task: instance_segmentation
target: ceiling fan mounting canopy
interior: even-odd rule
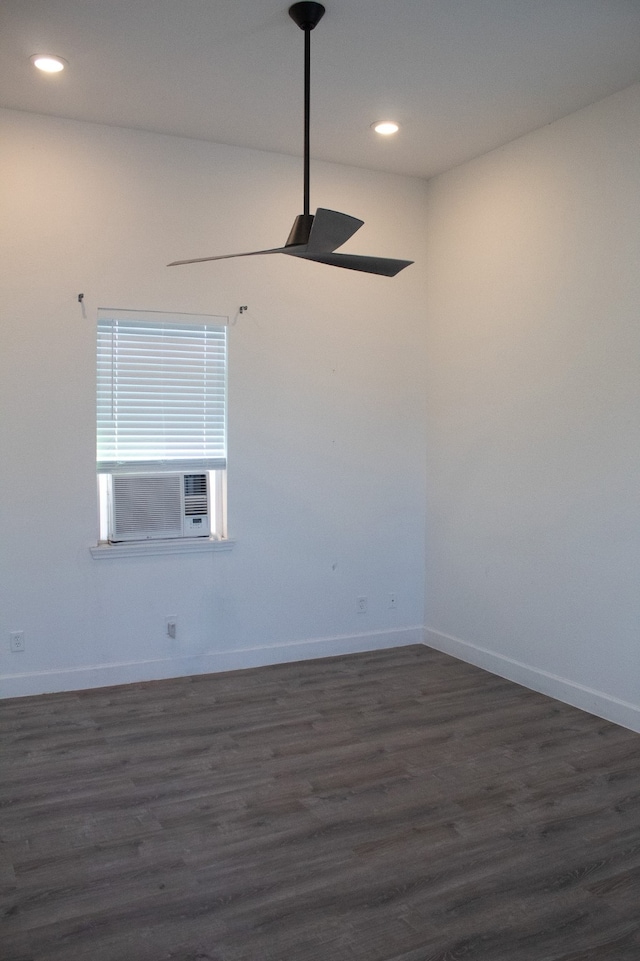
[[[321,3],[313,2],[313,0],[303,0],[292,5],[289,9],[289,14],[299,27],[304,30],[313,30],[325,13],[325,8]]]
[[[309,207],[310,163],[310,34],[325,14],[325,7],[320,3],[309,0],[303,0],[289,7],[289,15],[305,33],[304,84],[304,140],[303,213],[296,218],[284,246],[262,250],[177,261],[167,265],[172,266],[258,255],[280,253],[325,264],[383,276],[394,276],[413,261],[339,253],[335,249],[343,244],[363,225],[363,221],[345,214],[324,208],[318,208],[315,215],[311,215]]]

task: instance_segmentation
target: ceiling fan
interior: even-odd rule
[[[325,8],[321,3],[303,0],[289,7],[289,15],[305,33],[304,83],[304,166],[303,213],[296,218],[285,245],[270,249],[176,261],[167,266],[172,266],[267,254],[281,253],[307,260],[378,275],[394,276],[401,270],[410,265],[413,261],[340,253],[334,252],[342,245],[363,225],[363,221],[346,214],[324,208],[318,208],[313,216],[309,212],[310,155],[310,34],[325,13]]]

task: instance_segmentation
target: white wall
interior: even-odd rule
[[[256,664],[422,640],[425,620],[425,555],[427,643],[640,730],[639,560],[640,258],[640,87],[634,87],[424,184],[417,181],[322,163],[313,166],[312,202],[361,216],[367,223],[345,249],[415,258],[418,263],[391,281],[273,257],[167,270],[171,258],[280,244],[300,206],[301,163],[293,158],[1,110],[0,209],[0,490],[0,694],[5,696]],[[94,460],[95,317],[97,306],[221,313],[231,316],[229,522],[234,549],[227,553],[94,561],[89,551],[97,536]],[[10,654],[8,634],[24,629],[27,651]],[[164,616],[178,617],[177,641],[164,636]],[[355,613],[359,595],[369,597],[369,614]],[[388,592],[398,592],[398,611],[388,610]]]
[[[428,507],[426,619],[428,643],[551,694],[640,730],[640,87],[635,86],[431,181],[429,188],[427,299],[429,318],[426,358]]]
[[[282,244],[301,205],[301,161],[286,157],[2,110],[0,165],[0,263],[2,295],[0,328],[1,456],[0,693],[7,696],[248,665],[422,640],[424,606],[424,417],[422,340],[425,332],[423,182],[321,163],[312,167],[312,205],[333,207],[363,218],[366,224],[344,250],[414,258],[418,264],[391,280],[275,257],[169,269],[163,265],[177,258]],[[95,457],[95,317],[98,306],[230,315],[229,532],[236,544],[230,553],[94,560],[88,550],[97,540]],[[9,653],[9,631],[25,631],[26,652]],[[166,614],[178,617],[178,639],[173,642],[163,633]],[[368,596],[368,614],[356,613],[356,597]],[[398,610],[387,607],[390,591],[398,592]],[[84,292],[84,313],[76,298]]]

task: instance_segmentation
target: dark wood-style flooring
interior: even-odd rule
[[[0,959],[9,961],[640,961],[640,736],[426,648],[414,647],[229,673],[0,702],[1,763],[0,770]]]

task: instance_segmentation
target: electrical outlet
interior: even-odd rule
[[[366,613],[368,609],[368,602],[366,596],[359,596],[356,603],[358,613]]]
[[[166,633],[171,639],[176,639],[177,635],[177,619],[172,616],[166,618]]]
[[[389,607],[392,611],[397,609],[397,595],[394,591],[389,594]]]
[[[25,638],[24,631],[15,631],[10,633],[9,637],[10,643],[10,648],[11,652],[21,652],[25,651]]]

